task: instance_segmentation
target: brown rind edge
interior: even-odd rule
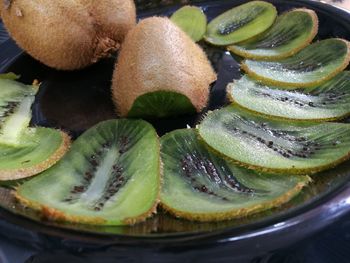
[[[312,10],[304,8],[298,8],[287,12],[300,11],[302,11],[308,13],[311,17],[314,26],[313,27],[311,31],[309,36],[302,45],[282,54],[277,55],[273,56],[259,55],[255,55],[245,51],[244,49],[237,48],[236,45],[232,45],[227,47],[227,50],[239,56],[243,57],[247,59],[257,60],[270,61],[275,61],[289,57],[297,53],[309,45],[318,33],[319,22],[318,19],[317,14]],[[250,39],[246,40],[247,41]]]
[[[256,205],[245,208],[236,209],[224,212],[206,213],[192,213],[175,209],[165,203],[161,202],[161,206],[167,211],[177,217],[184,218],[189,220],[205,222],[214,221],[220,221],[237,218],[242,218],[252,214],[273,208],[281,205],[289,201],[294,197],[307,185],[313,180],[309,177],[305,175],[306,179],[305,182],[299,182],[295,187],[284,194],[280,196],[271,202],[266,202]]]
[[[268,78],[261,76],[250,70],[248,66],[244,63],[246,62],[244,60],[241,65],[241,69],[245,71],[249,76],[256,80],[258,80],[266,84],[271,85],[275,85],[283,87],[301,87],[299,88],[306,87],[313,87],[318,85],[332,78],[345,69],[348,65],[350,61],[350,43],[346,40],[338,38],[334,38],[342,41],[346,44],[347,48],[347,53],[344,60],[343,64],[342,64],[332,73],[318,80],[313,82],[303,83],[294,83],[278,81]]]

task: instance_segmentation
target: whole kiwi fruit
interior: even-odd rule
[[[143,20],[129,32],[121,48],[113,77],[112,89],[113,97],[118,113],[122,116],[128,116],[136,100],[141,96],[154,93],[165,92],[169,94],[179,94],[187,97],[190,102],[198,113],[207,105],[209,94],[209,85],[216,80],[216,75],[212,67],[203,50],[183,31],[167,18],[161,17],[151,17]],[[178,95],[173,95],[168,98],[154,99],[152,103],[147,100],[148,107],[144,107],[145,111],[156,104],[160,112],[165,110],[170,111],[167,107],[171,104],[179,106],[179,104],[172,101]],[[172,112],[177,109],[172,109]]]
[[[73,70],[83,68],[94,63],[100,59],[107,56],[118,49],[126,34],[136,23],[136,12],[133,0],[108,0],[104,1],[82,0],[68,0],[56,1],[34,0],[29,1],[25,0],[4,0],[0,2],[0,15],[7,30],[18,45],[36,59],[50,67],[62,70]]]

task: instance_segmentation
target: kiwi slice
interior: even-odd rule
[[[261,174],[235,165],[223,159],[218,155],[209,151],[202,141],[198,141],[195,129],[185,129],[171,132],[161,138],[161,154],[164,172],[164,181],[161,193],[161,203],[164,208],[177,216],[192,220],[207,221],[214,221],[242,217],[283,204],[299,193],[302,188],[309,183],[310,177],[302,176]]]
[[[131,109],[128,114],[128,117],[135,118],[139,117],[148,118],[162,118],[171,116],[175,116],[185,114],[192,114],[197,112],[190,100],[185,96],[181,94],[176,92],[166,91],[155,91],[140,96],[135,100]]]
[[[231,105],[220,110],[216,110],[208,115],[199,126],[198,131],[200,136],[210,147],[224,156],[246,167],[263,171],[278,173],[289,172],[293,174],[302,174],[313,173],[333,167],[346,160],[350,157],[350,124],[342,123],[292,122],[294,121],[277,121],[248,112],[235,105]]]
[[[342,39],[333,38],[320,41],[310,45],[293,56],[284,59],[276,62],[257,61],[251,60],[245,60],[242,64],[242,69],[248,73],[251,76],[268,84],[284,86],[297,87],[315,86],[333,77],[346,68],[349,63],[350,55],[349,42]]]
[[[142,120],[131,120],[121,119],[101,122],[88,130],[75,141],[67,154],[57,165],[19,186],[15,194],[18,200],[29,207],[39,211],[43,217],[52,220],[73,222],[78,223],[108,225],[121,225],[132,224],[144,220],[155,212],[157,204],[160,185],[160,168],[159,143],[156,132],[150,124]]]
[[[186,33],[196,42],[200,41],[203,37],[206,31],[207,23],[207,19],[201,8],[194,6],[184,6],[176,11],[171,17],[170,19]]]
[[[206,33],[204,39],[211,44],[221,46],[228,45],[243,41],[253,37],[267,30],[273,23],[277,15],[276,8],[270,3],[262,1],[251,1],[247,3],[233,8],[225,12],[214,19],[208,24]]]
[[[259,113],[279,118],[303,120],[311,120],[320,121],[342,119],[350,114],[350,71],[343,71],[335,77],[319,86],[308,88],[301,88],[292,90],[279,87],[265,85],[255,81],[245,75],[241,79],[229,84],[227,90],[230,100],[249,110]]]
[[[228,50],[240,56],[252,59],[261,60],[272,60],[284,58],[293,55],[308,45],[315,37],[318,31],[318,17],[314,11],[307,9],[295,9],[279,16],[273,26],[269,29],[255,38],[235,45],[229,46]]]
[[[69,136],[62,132],[54,129],[42,128],[27,128],[31,119],[31,107],[35,97],[38,87],[33,85],[27,86],[11,79],[15,75],[1,75],[0,78],[0,169],[0,180],[15,180],[27,177],[38,173],[46,169],[58,161],[66,151],[70,144],[70,140]]]

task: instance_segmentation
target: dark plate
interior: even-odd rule
[[[232,254],[237,253],[242,255],[251,253],[251,247],[263,251],[287,245],[322,228],[350,210],[350,162],[346,162],[335,169],[313,176],[314,183],[289,203],[279,208],[242,219],[215,223],[196,223],[177,219],[161,211],[158,215],[144,223],[129,227],[109,227],[61,224],[41,220],[39,216],[15,203],[8,190],[0,188],[0,218],[13,224],[21,226],[21,233],[26,229],[50,235],[99,244],[115,244],[133,246],[142,244],[148,247],[158,247],[189,246],[194,247],[206,244],[220,244],[221,249],[227,248],[227,244],[235,244],[230,249]],[[97,122],[116,117],[110,96],[110,81],[115,58],[107,59],[82,71],[70,72],[61,72],[48,68],[21,51],[12,40],[7,38],[0,24],[0,72],[14,72],[21,75],[21,82],[30,83],[37,78],[42,84],[33,109],[34,115],[32,125],[62,128],[75,137]],[[350,15],[345,11],[317,2],[300,0],[296,1],[271,0],[281,12],[297,7],[307,7],[317,11],[320,21],[319,39],[334,37],[350,39]],[[214,48],[201,42],[218,73],[218,80],[212,88],[209,110],[225,105],[225,87],[228,82],[240,76],[239,64],[224,49]],[[139,18],[155,15],[169,15],[180,6],[171,1],[138,1]],[[171,119],[151,121],[160,135],[177,128],[184,128],[187,124],[194,125],[201,115]],[[192,1],[203,8],[209,19],[234,6],[241,4],[247,1]],[[30,241],[32,236],[22,238],[10,230],[3,235]],[[1,222],[0,229],[4,229],[5,225]]]

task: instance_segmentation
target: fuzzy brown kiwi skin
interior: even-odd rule
[[[219,156],[227,161],[240,166],[251,170],[255,170],[261,172],[275,174],[281,174],[283,177],[283,174],[307,175],[311,175],[326,170],[333,168],[342,163],[350,159],[350,152],[346,155],[330,164],[317,167],[316,168],[298,169],[294,167],[290,168],[283,169],[279,168],[273,169],[275,168],[268,168],[256,165],[254,165],[239,161],[231,158],[225,155],[214,148],[210,145],[206,143],[206,142],[201,136],[199,132],[198,127],[194,130],[196,131],[198,140],[202,141],[208,148]],[[214,111],[210,111],[204,116],[203,116],[201,121],[207,116]]]
[[[132,0],[85,1],[72,0],[56,1],[32,0],[34,1],[20,0],[11,0],[9,6],[5,5],[5,1],[0,2],[0,14],[6,28],[17,44],[25,50],[32,56],[43,63],[51,67],[62,70],[70,70],[81,69],[94,63],[101,58],[106,56],[118,49],[126,34],[136,23],[136,12],[135,6]]]
[[[156,17],[152,17],[143,20],[134,28],[129,32],[124,42],[120,51],[113,76],[112,87],[113,100],[116,106],[118,114],[126,117],[135,100],[140,96],[150,92],[161,91],[177,92],[188,97],[197,111],[201,111],[206,105],[208,101],[210,84],[216,80],[216,75],[209,62],[203,50],[181,30],[167,18]]]
[[[194,221],[207,222],[211,222],[227,220],[237,218],[242,218],[252,214],[257,213],[261,211],[271,209],[279,206],[289,201],[294,197],[307,185],[313,180],[308,176],[306,182],[300,182],[292,189],[283,195],[279,197],[272,202],[267,202],[249,207],[247,208],[243,208],[236,210],[229,211],[216,213],[190,213],[182,211],[177,210],[173,208],[162,202],[161,205],[165,210],[179,218],[183,218]]]
[[[0,170],[0,181],[4,181],[15,180],[26,178],[37,174],[47,169],[59,161],[68,150],[71,144],[71,140],[69,136],[65,133],[61,131],[60,132],[62,138],[62,142],[60,146],[56,151],[55,153],[51,155],[48,159],[43,162],[40,163],[33,167],[27,168],[21,168],[14,170]]]

